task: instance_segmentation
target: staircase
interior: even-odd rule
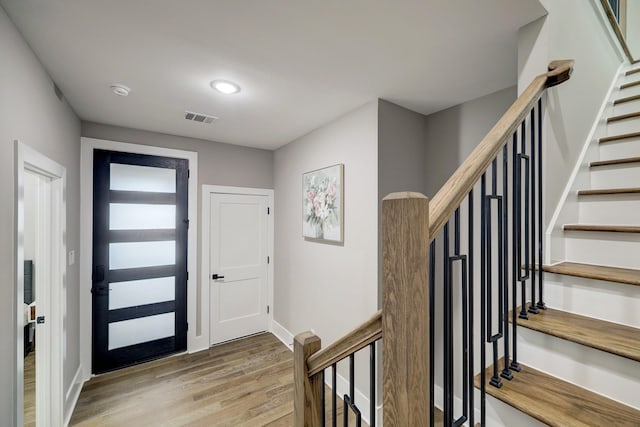
[[[489,395],[548,425],[561,426],[640,426],[640,66],[622,73],[606,122],[606,135],[597,140],[599,160],[590,162],[587,174],[590,187],[578,191],[578,223],[563,225],[566,261],[543,266],[546,309],[526,319],[518,319],[518,344],[522,371],[511,381],[504,381],[501,388],[487,387]]]
[[[490,426],[640,426],[640,67],[630,69],[621,76],[606,118],[606,133],[596,141],[598,157],[585,167],[586,173],[578,181],[590,184],[573,192],[575,220],[560,227],[564,262],[544,266],[544,251],[558,249],[543,247],[543,185],[541,160],[544,146],[542,93],[570,79],[573,61],[552,61],[547,72],[534,80],[431,200],[418,193],[391,193],[382,202],[382,309],[366,322],[326,348],[312,331],[295,337],[295,426],[348,425],[348,418],[378,426],[380,410],[385,426],[473,425]],[[348,389],[339,392],[335,372],[348,372]],[[344,423],[338,423],[336,400],[345,401]],[[382,373],[377,368],[376,349],[382,350]],[[356,380],[363,372],[363,363],[369,381]],[[369,387],[368,400],[356,391]],[[328,396],[322,384],[331,384]]]

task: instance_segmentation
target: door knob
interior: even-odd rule
[[[212,277],[213,280],[221,279],[225,277],[226,276],[215,274],[213,274]]]

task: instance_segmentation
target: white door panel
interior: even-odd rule
[[[268,325],[267,306],[267,196],[211,193],[210,198],[210,313],[210,344],[214,344],[267,330]],[[213,274],[217,274],[221,278],[213,279]]]

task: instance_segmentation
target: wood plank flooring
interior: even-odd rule
[[[559,274],[592,279],[602,280],[632,285],[636,286],[640,286],[640,270],[622,268],[578,263],[568,262],[563,262],[555,265],[543,265],[543,271]]]
[[[503,387],[499,388],[487,385],[487,391],[492,396],[551,426],[562,427],[593,427],[612,426],[621,427],[625,426],[636,427],[640,425],[640,411],[587,390],[521,364],[521,372],[516,373],[511,381],[502,380]],[[487,384],[493,372],[490,367],[486,372]],[[476,387],[480,386],[480,375],[476,375],[475,379]],[[499,366],[503,366],[503,360],[499,360]]]
[[[524,327],[574,342],[636,361],[640,361],[640,330],[632,327],[549,308],[536,315],[530,315],[528,320],[517,318],[517,324]],[[509,319],[513,318],[510,311]]]
[[[278,427],[291,426],[293,422],[293,353],[271,334],[262,334],[214,347],[203,352],[166,358],[95,377],[85,384],[71,420],[71,426],[208,426],[263,426]],[[342,400],[338,399],[337,424],[342,425]],[[329,421],[331,400],[330,389],[326,389],[327,416]],[[350,425],[355,425],[352,418]]]
[[[35,352],[31,351],[24,360],[24,427],[35,427],[35,395],[36,391],[35,389],[36,385],[35,376]]]
[[[604,195],[627,194],[635,194],[640,193],[640,188],[636,187],[631,187],[629,188],[621,188],[601,189],[579,190],[578,193],[579,196],[587,196]]]
[[[576,231],[599,232],[604,232],[627,233],[640,233],[640,226],[622,225],[608,225],[586,224],[565,224],[563,228],[566,231]]]

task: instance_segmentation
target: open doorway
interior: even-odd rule
[[[66,207],[64,197],[66,186],[66,169],[17,140],[15,144],[16,162],[15,239],[17,316],[16,323],[17,363],[14,389],[15,395],[17,425],[34,426],[62,425],[62,353],[64,338],[62,334],[62,321],[66,264],[66,247],[64,239],[66,219]]]

